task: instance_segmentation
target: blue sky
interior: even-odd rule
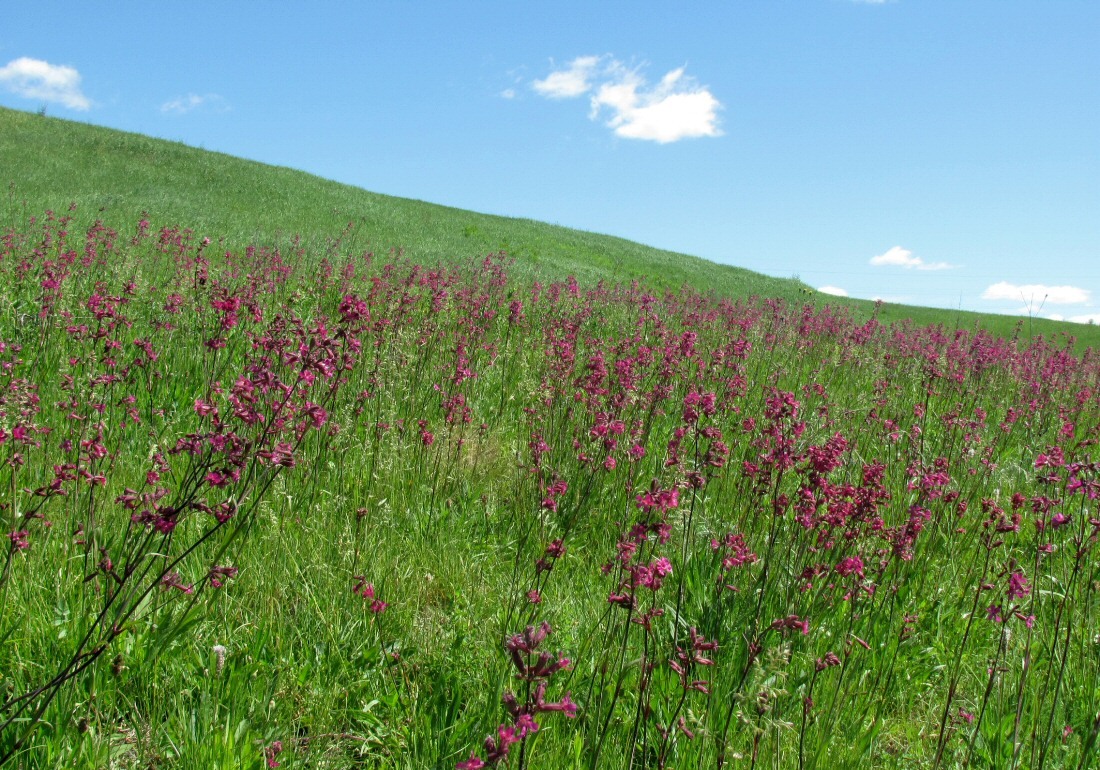
[[[687,3],[567,2],[543,3],[135,3],[39,2],[0,7],[0,105],[134,131],[305,171],[384,193],[607,233],[864,297],[934,306],[1100,320],[1100,2],[1088,1],[833,0]]]

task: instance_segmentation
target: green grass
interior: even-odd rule
[[[106,129],[0,109],[0,181],[11,183],[5,223],[15,230],[0,259],[0,748],[24,768],[256,768],[393,768],[453,768],[510,717],[501,704],[506,689],[525,695],[502,641],[530,624],[548,621],[555,631],[543,647],[574,662],[549,680],[548,703],[572,693],[577,719],[550,712],[509,768],[752,767],[813,768],[1094,767],[1100,735],[1100,591],[1093,503],[1081,490],[1100,489],[1095,449],[1100,433],[1097,366],[1035,336],[1095,329],[1036,320],[1010,345],[954,328],[1012,334],[1016,319],[898,306],[879,308],[880,321],[911,319],[903,335],[879,324],[857,329],[872,305],[813,294],[803,285],[595,234],[379,195],[301,173]],[[337,307],[348,290],[366,299],[371,320],[334,344],[363,343],[343,376],[306,381],[296,357],[271,355],[252,343],[267,339],[299,352],[339,329]],[[266,421],[249,422],[228,390],[243,376],[278,379],[301,420],[316,401],[328,411],[324,427],[298,434],[274,397],[258,402]],[[668,558],[673,573],[629,610],[608,601],[628,580],[617,558],[632,541],[639,550],[632,569]],[[692,672],[711,691],[685,690],[670,664],[690,643],[689,627],[719,644]],[[201,433],[213,448],[230,431],[249,447],[237,466],[227,452],[175,453],[153,481],[157,454]],[[126,490],[140,490],[180,514],[170,534],[133,521]],[[760,558],[725,570],[711,542],[735,533]],[[122,233],[85,262],[85,229],[97,217]],[[649,288],[696,287],[660,298],[595,286],[645,276]],[[679,504],[655,515],[636,504],[649,487],[679,491]],[[504,250],[517,259],[507,280],[483,268],[478,255]],[[718,394],[716,409],[696,422],[683,409],[697,391]],[[162,248],[157,227],[187,226],[196,236],[178,248]],[[220,332],[213,302],[240,299],[239,318]],[[352,589],[360,575],[389,606],[382,615]],[[813,470],[839,433],[849,441],[828,471]],[[267,460],[281,444],[294,444],[295,467],[279,469]],[[559,537],[568,550],[549,573],[536,565]],[[717,303],[715,298],[785,298],[787,306]],[[214,589],[209,569],[233,565],[240,573]],[[243,477],[223,487],[206,476],[233,466]],[[843,559],[859,556],[867,575],[839,575]],[[771,627],[793,615],[807,620],[809,633]],[[768,403],[781,390],[801,405],[791,413]],[[1035,469],[1052,446],[1070,465]],[[454,272],[431,277],[412,264],[443,262]],[[531,284],[579,276],[578,291]],[[596,429],[620,419],[621,435],[612,445]],[[153,233],[130,239],[143,212],[153,221]],[[860,513],[842,526],[826,519],[834,508]],[[78,204],[73,223],[40,217]],[[196,398],[221,409],[222,424],[195,408]],[[804,301],[852,312],[802,314]],[[218,524],[211,509],[238,511]],[[327,256],[335,277],[318,276]],[[478,377],[458,377],[462,360]]]
[[[434,275],[408,262],[340,256],[331,276],[318,275],[319,253],[225,252],[143,236],[87,234],[49,219],[0,244],[0,317],[0,755],[22,770],[220,768],[328,770],[454,768],[514,717],[503,705],[506,690],[535,705],[504,646],[508,636],[545,620],[554,630],[539,651],[564,653],[573,663],[548,677],[547,704],[570,695],[578,714],[538,713],[540,730],[512,754],[507,768],[753,768],[806,768],[1093,767],[1100,728],[1100,576],[1092,491],[1100,489],[1098,367],[1044,341],[1026,345],[926,329],[896,330],[772,303],[718,303],[687,291],[655,298],[642,291],[532,283],[473,258]],[[671,666],[700,638],[705,641],[685,683]],[[672,569],[660,586],[648,581],[662,561]],[[211,569],[240,569],[215,588]],[[566,551],[544,570],[554,540]],[[273,462],[290,447],[294,467]]]
[[[14,184],[15,215],[36,214],[47,208],[61,211],[75,201],[86,217],[97,212],[110,223],[132,225],[144,210],[156,225],[181,225],[238,249],[251,242],[278,242],[299,234],[307,247],[315,247],[339,236],[350,221],[355,228],[343,245],[348,250],[368,249],[381,253],[400,248],[412,260],[428,264],[505,250],[524,268],[558,280],[570,273],[585,281],[648,278],[658,286],[676,288],[685,283],[729,296],[779,296],[795,299],[802,284],[642,245],[621,239],[528,220],[493,216],[365,191],[292,169],[277,167],[135,134],[0,108],[0,182]]]
[[[237,249],[249,243],[286,243],[296,234],[316,254],[353,224],[342,240],[342,251],[401,249],[413,261],[427,264],[452,261],[503,250],[518,259],[518,274],[557,281],[572,273],[585,282],[646,280],[650,286],[675,289],[685,284],[726,298],[775,297],[796,303],[833,304],[851,309],[858,318],[871,317],[873,302],[823,296],[797,280],[774,277],[612,237],[529,220],[488,215],[365,191],[295,170],[258,163],[135,134],[0,108],[0,182],[9,187],[8,223],[50,209],[62,211],[75,201],[82,221],[101,216],[112,227],[129,227],[146,211],[155,226],[178,225]],[[908,319],[919,325],[941,324],[949,328],[984,328],[999,336],[1011,336],[1019,325],[1022,336],[1068,334],[1077,338],[1080,346],[1100,346],[1100,328],[1068,323],[900,305],[883,305],[877,317],[886,323]]]

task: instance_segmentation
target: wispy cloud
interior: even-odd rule
[[[849,295],[845,289],[829,285],[818,288],[818,292],[826,294],[841,297],[848,297]]]
[[[895,246],[884,253],[871,258],[869,264],[873,266],[897,266],[909,269],[915,269],[928,271],[952,269],[957,266],[944,262],[927,263],[920,257],[913,256],[912,251],[899,246]]]
[[[1100,324],[1100,313],[1089,314],[1070,316],[1067,320],[1071,322],[1089,324]]]
[[[71,109],[82,111],[90,110],[91,102],[80,90],[81,76],[75,68],[63,65],[54,65],[42,60],[25,57],[21,57],[10,62],[0,69],[0,83],[10,91],[26,98],[61,104]]]
[[[557,99],[570,98],[580,96],[588,92],[592,87],[591,79],[600,65],[602,56],[583,56],[573,60],[567,68],[550,73],[545,79],[532,81],[532,86],[535,91],[548,98]]]
[[[532,81],[532,88],[539,94],[552,99],[568,99],[590,94],[590,119],[595,120],[606,117],[605,124],[621,137],[667,143],[689,138],[721,136],[716,113],[722,106],[709,89],[696,83],[682,67],[666,73],[657,85],[651,87],[636,67],[632,69],[610,56],[583,56],[575,59],[564,68],[553,71],[545,79]]]
[[[217,94],[199,95],[192,93],[182,96],[176,97],[161,105],[160,111],[165,114],[183,115],[200,108],[211,108],[221,112],[227,111],[229,106],[225,99]]]
[[[1090,290],[1068,285],[1054,286],[1039,284],[1030,284],[1018,285],[1002,281],[990,286],[982,293],[981,298],[987,300],[999,300],[1024,301],[1029,306],[1045,303],[1063,305],[1089,303],[1091,294]]]

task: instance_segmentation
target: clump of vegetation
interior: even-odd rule
[[[986,332],[857,320],[842,310],[768,300],[724,301],[690,291],[512,276],[506,255],[432,266],[333,245],[319,254],[299,244],[222,249],[188,231],[142,221],[126,233],[51,213],[5,232],[0,252],[0,513],[5,543],[0,587],[0,757],[23,767],[842,767],[1087,767],[1095,761],[1100,720],[1100,576],[1096,551],[1100,524],[1100,360],[1063,342],[995,338]]]

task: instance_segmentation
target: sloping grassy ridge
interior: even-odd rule
[[[351,221],[355,231],[343,246],[386,250],[399,247],[413,261],[430,262],[505,250],[523,265],[557,279],[571,273],[584,280],[646,278],[671,288],[686,283],[728,294],[796,297],[801,284],[646,246],[621,239],[528,220],[488,215],[418,201],[377,194],[291,169],[272,166],[149,137],[0,108],[0,180],[14,186],[15,215],[40,213],[47,208],[62,210],[74,201],[86,215],[97,211],[114,226],[132,226],[144,211],[156,224],[179,224],[238,248],[252,241],[269,241],[297,233],[310,245],[338,236]]]
[[[834,309],[588,282],[659,262],[654,252],[623,242],[371,195],[292,173],[106,131],[29,117],[14,180],[38,178],[43,194],[8,200],[12,229],[0,237],[0,767],[24,770],[265,770],[628,768],[1093,768],[1100,753],[1100,460],[1100,357],[1069,355],[1059,340],[1010,341],[943,328],[861,323]],[[571,268],[549,257],[510,259],[477,257],[478,224],[619,247],[620,269],[590,265],[579,281],[531,282]],[[728,279],[726,293],[750,293],[754,275],[670,255],[703,286],[705,270]],[[338,196],[376,204],[372,218],[330,249],[351,214],[323,209]],[[63,212],[29,220],[46,205],[64,210],[67,186],[83,186],[77,222]],[[441,270],[386,255],[391,238],[420,261],[455,257]],[[167,219],[225,242],[222,248],[165,224]],[[143,208],[155,224],[134,226]]]
[[[100,217],[114,228],[130,228],[145,211],[155,226],[180,225],[236,249],[253,242],[272,243],[298,235],[306,246],[317,246],[346,232],[340,245],[345,251],[401,249],[413,261],[429,264],[504,250],[517,259],[518,273],[560,279],[571,273],[583,281],[644,279],[657,288],[677,288],[685,284],[726,297],[778,297],[794,303],[834,304],[853,309],[857,318],[870,316],[875,306],[870,301],[824,297],[797,280],[774,277],[616,238],[530,220],[494,216],[370,192],[291,169],[267,165],[160,139],[0,107],[0,180],[8,189],[6,225],[48,209],[61,210],[76,202],[79,224]],[[1010,336],[1020,321],[1014,317],[888,304],[878,310],[882,322],[910,319],[916,324],[968,328],[979,326],[1001,336]],[[1067,334],[1077,337],[1080,347],[1100,345],[1100,328],[1036,319],[1021,326],[1024,336]]]

